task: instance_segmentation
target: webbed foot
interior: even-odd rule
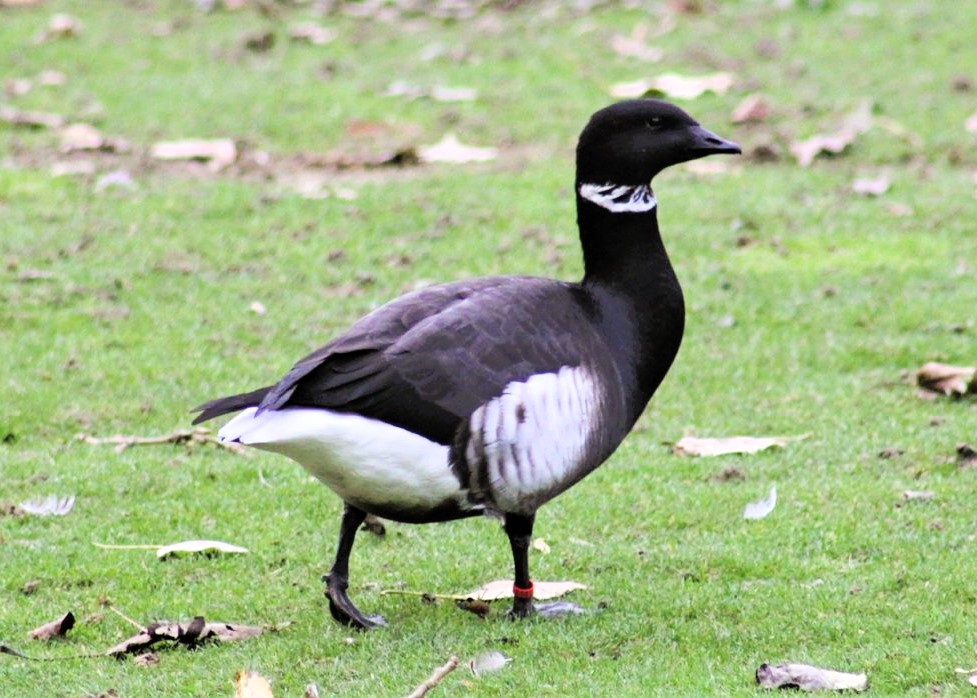
[[[323,580],[326,584],[325,594],[329,601],[330,613],[337,622],[361,630],[367,630],[388,625],[386,620],[381,615],[366,616],[352,603],[347,594],[348,580],[331,572],[323,575]]]

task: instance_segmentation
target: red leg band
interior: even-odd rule
[[[534,591],[534,587],[532,581],[527,588],[520,588],[514,582],[513,587],[513,594],[516,599],[525,599],[532,600]]]

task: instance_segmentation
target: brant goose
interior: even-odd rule
[[[567,602],[535,606],[527,556],[536,510],[602,464],[624,439],[669,369],[681,342],[684,324],[683,296],[660,236],[651,179],[665,167],[717,153],[740,153],[739,146],[708,131],[680,109],[663,101],[640,99],[616,103],[595,113],[581,134],[577,148],[576,207],[585,274],[578,283],[522,276],[480,278],[426,288],[400,297],[361,318],[347,332],[298,362],[277,384],[202,404],[194,423],[244,410],[218,431],[221,439],[289,456],[339,495],[345,503],[334,562],[324,579],[333,618],[360,629],[386,624],[381,616],[364,616],[347,596],[349,558],[357,530],[368,513],[408,523],[438,522],[487,513],[501,516],[511,546],[515,570],[512,617],[580,610]]]

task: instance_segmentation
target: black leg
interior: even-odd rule
[[[548,619],[568,614],[583,613],[582,608],[570,602],[560,601],[537,605],[533,603],[533,586],[529,572],[528,555],[535,515],[526,516],[506,513],[504,525],[504,529],[509,538],[514,560],[514,597],[513,606],[509,613],[510,618],[524,618],[536,613]]]
[[[526,516],[514,514],[505,514],[504,529],[509,539],[514,561],[514,603],[509,615],[514,618],[522,618],[531,615],[534,611],[532,600],[532,582],[529,574],[528,553],[534,522],[534,515]]]
[[[367,516],[365,512],[347,503],[344,510],[340,527],[340,535],[334,562],[329,572],[323,576],[326,586],[325,594],[329,600],[330,611],[334,619],[341,623],[360,629],[368,629],[387,624],[381,616],[364,616],[349,599],[347,593],[349,573],[349,559],[357,531]]]

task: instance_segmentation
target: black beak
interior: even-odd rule
[[[699,125],[697,125],[691,129],[693,138],[692,148],[703,155],[728,153],[726,154],[739,154],[743,151],[737,143],[724,139]]]

